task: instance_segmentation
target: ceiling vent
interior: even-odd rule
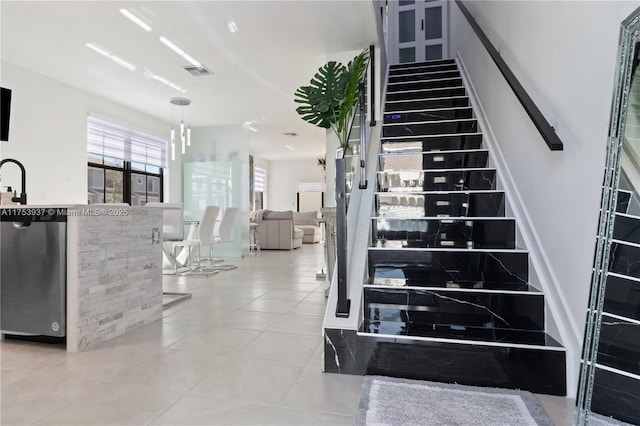
[[[297,136],[297,133],[293,132],[287,132],[283,133],[283,134],[289,137],[293,137]]]
[[[195,66],[189,65],[191,66],[184,66],[183,68],[195,77],[202,76],[212,75],[214,73],[208,69],[204,66],[200,65],[199,66]]]

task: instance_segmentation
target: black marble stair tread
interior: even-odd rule
[[[471,290],[458,291],[415,289],[364,287],[364,318],[373,321],[389,321],[402,322],[408,325],[437,326],[447,325],[524,330],[544,330],[545,307],[543,293],[513,292],[475,292]]]
[[[387,94],[404,91],[409,91],[450,87],[459,87],[463,86],[463,80],[459,77],[445,77],[433,79],[390,84],[387,87]]]
[[[387,124],[383,125],[383,138],[394,137],[418,136],[429,135],[445,135],[461,133],[476,133],[478,130],[478,124],[476,119],[470,118],[468,119],[444,120],[409,123]]]
[[[377,173],[378,187],[382,192],[403,192],[426,191],[485,190],[495,189],[496,179],[496,170],[491,168],[477,168],[475,169],[436,169],[404,172],[398,171],[383,171]]]
[[[394,77],[409,74],[423,73],[427,72],[442,71],[458,71],[458,66],[454,63],[450,63],[446,64],[439,64],[423,65],[411,67],[405,67],[389,68],[389,77]]]
[[[462,288],[521,289],[528,284],[528,252],[524,250],[434,248],[416,248],[394,249],[370,247],[368,253],[369,276],[373,284],[402,285],[430,287],[457,285]]]
[[[460,107],[456,108],[433,109],[401,112],[385,113],[384,118],[384,124],[411,123],[416,122],[439,121],[448,120],[469,119],[473,118],[473,109],[470,107]]]
[[[466,107],[470,105],[468,97],[465,95],[460,95],[462,96],[445,97],[426,99],[420,99],[388,102],[385,102],[385,113],[399,112],[413,110],[425,110],[443,108],[447,108]]]
[[[431,71],[422,73],[418,73],[406,74],[390,76],[388,80],[388,88],[396,84],[400,83],[421,81],[425,81],[437,79],[448,78],[453,78],[460,77],[460,72],[457,70],[444,70],[440,71]]]
[[[481,342],[486,345],[507,346],[513,345],[534,346],[540,349],[556,350],[565,351],[562,345],[552,337],[543,331],[519,330],[456,326],[437,326],[433,328],[409,325],[392,321],[372,321],[364,320],[360,328],[359,334],[363,334],[394,337],[404,337],[410,339],[438,339],[443,341],[452,340],[457,342],[466,341],[471,344]]]
[[[640,358],[637,357],[640,352],[640,321],[632,321],[610,316],[605,313],[602,315],[597,360],[598,364],[607,366],[622,371],[636,375],[640,375]]]
[[[379,159],[380,167],[380,171],[403,170],[416,170],[466,168],[486,168],[489,153],[488,150],[475,149],[477,150],[465,150],[429,151],[418,153],[405,152],[391,153],[381,153]]]
[[[420,100],[432,98],[454,97],[465,96],[467,95],[464,85],[459,87],[439,88],[410,91],[396,92],[388,93],[386,97],[386,102],[413,100]]]
[[[381,139],[383,153],[396,152],[415,152],[478,149],[482,147],[482,133],[475,133],[443,135],[430,135],[394,137],[384,138]]]
[[[434,65],[447,64],[456,64],[455,59],[451,58],[444,59],[438,59],[426,61],[416,62],[410,62],[394,64],[390,65],[389,69],[408,68],[414,68],[424,66]]]
[[[516,249],[515,236],[515,220],[507,218],[452,218],[373,218],[372,236],[375,247],[398,248],[425,247],[459,248],[476,249],[480,248],[503,249]]]
[[[376,210],[378,216],[390,218],[445,217],[505,217],[505,195],[503,191],[453,191],[447,192],[437,191],[431,192],[417,191],[412,193],[400,192],[376,192]]]
[[[640,244],[640,217],[638,217],[626,214],[617,213],[615,216],[613,235],[613,239],[638,244]]]
[[[607,277],[604,302],[604,312],[640,321],[640,288],[640,279],[636,279],[613,273],[608,273]]]
[[[640,245],[617,240],[612,240],[609,263],[609,271],[630,277],[640,279]]]

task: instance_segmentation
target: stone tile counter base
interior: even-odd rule
[[[74,352],[89,350],[97,345],[161,318],[162,312],[162,246],[160,242],[162,226],[162,214],[160,210],[140,207],[101,209],[99,215],[88,214],[90,206],[78,206],[69,209],[67,243],[67,350]]]

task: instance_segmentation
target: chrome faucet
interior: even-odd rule
[[[25,191],[26,187],[26,172],[24,166],[18,161],[14,159],[8,158],[0,161],[0,169],[5,163],[9,162],[14,163],[20,167],[21,171],[21,193],[19,197],[15,196],[11,198],[13,202],[17,202],[24,205],[27,203],[27,195]]]

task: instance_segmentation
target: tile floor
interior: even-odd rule
[[[294,251],[265,251],[235,260],[240,268],[209,277],[165,277],[165,291],[191,292],[194,296],[165,310],[163,319],[107,343],[95,350],[78,354],[68,354],[61,347],[12,341],[0,341],[1,385],[1,425],[197,425],[230,424],[263,425],[351,425],[357,407],[362,377],[321,373],[322,347],[321,328],[325,302],[323,281],[317,281],[315,275],[322,265],[322,245],[306,245]],[[540,397],[544,407],[557,425],[571,424],[572,400],[564,398]]]

